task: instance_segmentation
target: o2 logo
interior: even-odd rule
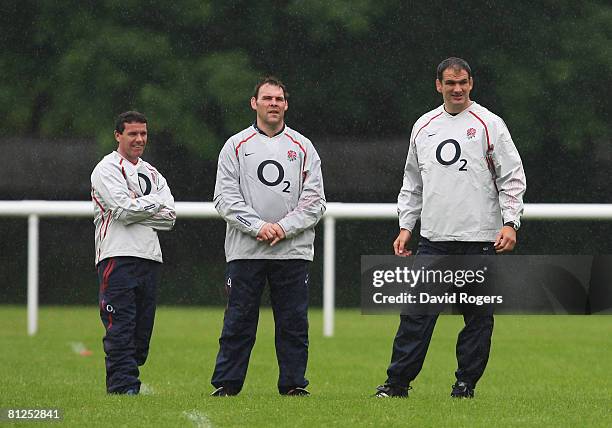
[[[439,163],[445,166],[449,166],[455,164],[458,160],[461,164],[458,171],[467,171],[466,164],[467,166],[467,159],[460,159],[461,155],[461,149],[460,145],[457,141],[452,139],[447,139],[449,140],[442,141],[438,146],[436,150],[436,158]],[[445,150],[444,159],[442,153],[442,152],[447,145],[453,146],[454,150],[454,155],[450,156],[449,149]]]
[[[257,175],[260,181],[264,184],[271,187],[279,185],[282,182],[285,186],[281,192],[290,193],[289,186],[290,188],[290,181],[286,180],[283,181],[284,177],[284,170],[282,165],[278,162],[274,160],[264,160],[259,166],[257,171]],[[272,176],[277,178],[270,181],[264,175],[264,168],[268,173],[268,177]]]
[[[149,195],[151,193],[152,185],[151,180],[146,175],[139,172],[138,175],[139,181],[139,185],[142,192],[143,196]],[[143,187],[144,184],[144,189]]]

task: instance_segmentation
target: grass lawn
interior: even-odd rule
[[[612,426],[612,316],[497,316],[488,370],[477,387],[475,400],[452,400],[449,396],[456,366],[454,346],[463,322],[460,316],[443,316],[439,319],[423,370],[415,382],[409,400],[371,398],[377,385],[383,382],[398,321],[397,316],[362,316],[358,310],[337,310],[336,315],[336,335],[332,338],[322,338],[322,315],[320,310],[310,311],[310,355],[308,371],[310,397],[280,397],[276,391],[277,367],[273,341],[274,328],[270,309],[262,310],[258,335],[243,392],[238,397],[214,398],[207,396],[213,389],[209,382],[217,351],[223,313],[221,308],[159,307],[148,363],[141,370],[141,378],[149,393],[134,397],[106,395],[104,385],[104,362],[101,341],[103,330],[96,307],[41,307],[38,334],[32,338],[26,335],[26,307],[0,306],[0,408],[60,408],[63,412],[62,426],[258,427],[277,426],[384,426],[488,426]]]

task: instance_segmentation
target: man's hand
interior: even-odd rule
[[[270,246],[273,246],[280,241],[284,239],[285,239],[286,235],[285,232],[281,226],[277,223],[276,223],[272,225],[272,226],[276,233],[276,237],[274,239],[270,244]]]
[[[499,233],[497,235],[494,245],[495,249],[497,253],[509,252],[512,251],[515,246],[516,242],[516,232],[513,227],[509,226],[503,226]]]
[[[164,207],[157,213],[152,217],[155,218],[159,218],[167,220],[176,220],[176,215],[174,211],[168,209],[168,208]]]
[[[260,241],[269,241],[274,239],[277,237],[277,233],[275,228],[273,224],[269,223],[264,223],[264,224],[260,229],[257,235],[257,240]]]
[[[411,238],[411,232],[405,229],[401,229],[399,234],[393,244],[394,251],[395,255],[404,257],[412,254],[412,251],[405,248],[407,244]]]
[[[281,240],[285,239],[286,235],[284,231],[281,226],[277,223],[264,223],[264,224],[259,231],[256,239],[261,242],[264,241],[271,241],[269,246],[273,246]]]

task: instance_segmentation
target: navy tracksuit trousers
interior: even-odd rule
[[[394,341],[391,362],[387,370],[388,379],[385,383],[406,388],[415,379],[422,367],[431,339],[438,315],[401,315],[399,327]],[[456,348],[458,367],[455,373],[456,379],[467,383],[474,387],[483,374],[487,364],[489,355],[494,321],[491,307],[490,314],[483,315],[481,310],[477,313],[471,313],[465,308],[461,308],[465,324],[463,330],[459,333]],[[416,255],[492,255],[496,254],[492,243],[482,242],[435,242],[421,237]]]
[[[270,287],[270,294],[275,324],[275,345],[279,368],[278,389],[281,394],[295,387],[304,387],[309,384],[305,377],[308,355],[308,271],[309,261],[303,260],[235,260],[228,263],[226,277],[226,288],[228,299],[221,336],[219,340],[220,348],[217,356],[215,369],[211,381],[212,385],[216,387],[223,386],[237,392],[241,390],[244,383],[251,351],[255,343],[261,296],[267,281]]]
[[[108,393],[124,393],[130,390],[140,392],[139,367],[144,364],[147,358],[154,321],[156,306],[156,291],[161,263],[136,257],[113,257],[102,260],[97,266],[98,277],[100,285],[99,296],[100,316],[106,332],[102,342],[106,356],[106,387]]]

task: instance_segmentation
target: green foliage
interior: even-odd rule
[[[612,8],[591,2],[577,5],[572,2],[566,2],[559,5],[555,4],[553,15],[548,17],[532,13],[522,25],[532,30],[528,32],[514,32],[511,45],[490,55],[487,62],[495,70],[496,92],[506,120],[525,144],[520,147],[531,151],[540,150],[546,145],[561,147],[576,152],[590,148],[595,140],[607,140],[611,137],[609,112],[611,105],[608,97],[602,97],[602,89],[612,69]]]
[[[449,55],[463,56],[472,64],[477,79],[473,97],[506,119],[523,153],[545,152],[552,146],[576,152],[588,149],[593,142],[610,140],[610,98],[602,96],[612,71],[612,9],[607,2],[596,0],[581,2],[541,2],[519,9],[511,1],[463,2],[452,8],[436,3],[413,5],[397,0],[321,1],[207,1],[183,0],[174,2],[105,0],[100,2],[3,2],[0,8],[0,74],[0,110],[4,135],[95,137],[104,151],[114,146],[111,123],[118,112],[138,108],[150,116],[152,136],[183,147],[198,158],[214,158],[225,139],[253,120],[248,101],[257,77],[265,73],[278,74],[289,86],[293,97],[287,121],[309,134],[371,138],[406,136],[417,116],[441,103],[433,85],[435,65]]]
[[[33,58],[9,50],[0,59],[0,70],[12,79],[0,83],[0,101],[6,112],[5,131],[21,134],[32,133],[47,137],[62,136],[96,137],[104,151],[115,146],[112,136],[113,120],[117,113],[130,109],[142,110],[150,117],[152,134],[168,138],[176,144],[188,147],[192,154],[206,159],[215,156],[222,137],[234,132],[251,119],[246,107],[244,88],[249,90],[256,78],[246,54],[238,48],[217,52],[216,47],[199,43],[195,50],[182,42],[203,32],[202,25],[212,18],[210,4],[198,2],[175,4],[164,2],[151,2],[143,9],[143,3],[107,1],[94,7],[89,5],[45,2],[29,6],[34,21],[21,23],[32,37],[21,49],[32,54],[40,52],[40,56]],[[31,80],[25,74],[29,71]]]

